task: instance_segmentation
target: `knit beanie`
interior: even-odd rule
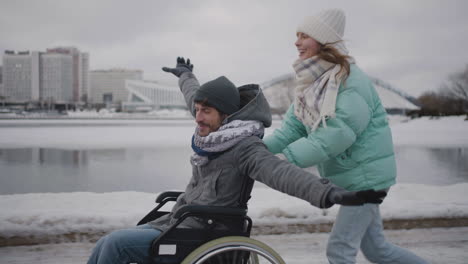
[[[314,39],[318,42],[322,44],[326,44],[336,42],[342,40],[344,34],[345,24],[345,15],[342,9],[327,9],[313,16],[306,17],[301,24],[297,27],[297,32],[301,32],[306,34]]]
[[[234,84],[228,79],[224,75],[215,79],[204,84],[196,91],[194,99],[195,102],[205,102],[214,107],[221,112],[225,114],[229,115],[239,110],[240,104],[240,96],[238,90]]]

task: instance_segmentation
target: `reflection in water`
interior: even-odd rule
[[[175,147],[145,149],[136,148],[81,150],[48,149],[38,148],[8,149],[0,149],[0,194],[43,192],[62,192],[85,191],[102,192],[135,190],[133,191],[156,192],[171,189],[184,189],[189,179],[191,171],[189,160],[191,149],[182,145]],[[415,147],[398,147],[395,149],[398,171],[398,183],[422,183],[434,185],[443,185],[468,182],[468,148],[451,148],[439,149]]]
[[[397,147],[395,150],[396,158],[397,162],[398,182],[415,183],[423,183],[433,185],[441,184],[442,185],[453,184],[463,182],[468,182],[468,148],[432,148],[410,147]]]
[[[23,149],[0,149],[0,160],[7,163],[18,164],[28,164],[51,165],[57,165],[77,167],[84,165],[86,165],[87,157],[87,151],[72,150],[68,150],[35,148],[25,148]]]
[[[43,192],[62,192],[85,191],[102,192],[136,190],[134,191],[157,192],[169,189],[184,189],[189,178],[191,170],[189,162],[190,150],[185,147],[178,147],[151,149],[64,150],[58,149],[0,149],[0,194]]]

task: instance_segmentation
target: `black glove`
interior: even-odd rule
[[[187,59],[187,61],[182,57],[178,57],[177,59],[177,63],[175,68],[163,67],[162,70],[166,72],[169,72],[173,74],[178,77],[179,77],[185,72],[192,72],[194,67],[193,64],[190,63],[190,59]]]
[[[334,204],[338,204],[352,206],[362,205],[366,203],[373,203],[382,204],[383,199],[386,195],[386,191],[376,191],[372,190],[356,191],[358,192],[352,191],[347,191],[339,187],[332,187],[332,190],[328,194],[327,198],[328,202]]]

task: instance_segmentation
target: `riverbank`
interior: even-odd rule
[[[70,241],[93,240],[110,231],[135,225],[141,217],[154,207],[155,193],[129,191],[100,193],[86,192],[51,193],[37,193],[0,195],[0,245],[18,245]],[[0,148],[25,148],[32,147],[65,149],[137,147],[156,147],[178,145],[180,141],[190,137],[193,132],[193,123],[186,121],[169,121],[173,123],[181,122],[182,129],[176,131],[161,124],[154,126],[152,121],[149,128],[143,122],[120,129],[118,134],[112,126],[103,130],[99,127],[84,131],[76,128],[89,122],[71,120],[72,125],[57,129],[51,129],[52,124],[63,125],[64,121],[26,120],[0,120]],[[446,185],[426,185],[422,179],[419,184],[398,184],[392,188],[381,208],[384,221],[388,229],[467,226],[468,210],[468,201],[466,194],[468,183],[461,183]],[[253,192],[249,207],[249,214],[254,221],[254,234],[267,234],[313,232],[327,232],[335,219],[338,206],[327,210],[314,208],[305,202],[267,188],[263,188],[257,184]],[[395,123],[391,125],[395,146],[413,146],[459,148],[468,146],[468,123],[463,116],[435,119],[423,118]],[[29,122],[41,122],[45,127],[35,128],[34,132],[27,126]],[[107,121],[103,123],[113,123],[125,124],[129,122]],[[156,137],[157,133],[163,133],[165,137]],[[274,127],[278,127],[280,122],[274,122]],[[265,132],[271,133],[271,128]]]

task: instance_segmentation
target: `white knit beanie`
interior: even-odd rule
[[[322,44],[332,43],[342,40],[344,34],[345,22],[346,24],[344,11],[340,9],[327,9],[313,16],[306,17],[302,23],[297,27],[297,32],[301,32],[306,34]]]

